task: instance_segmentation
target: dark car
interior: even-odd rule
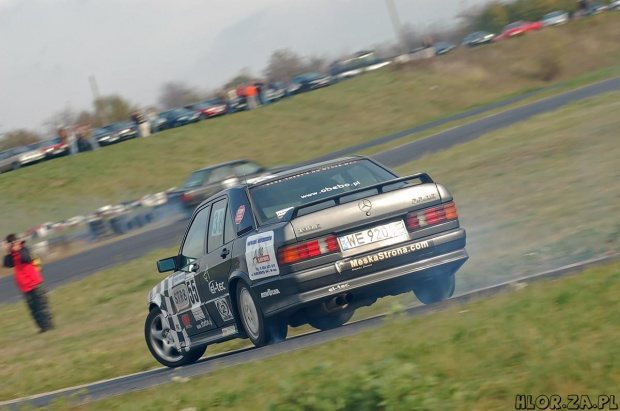
[[[330,76],[318,73],[308,73],[297,77],[292,80],[288,88],[288,94],[297,94],[313,90],[331,85],[331,80]]]
[[[159,272],[173,272],[150,291],[147,299],[149,312],[145,324],[146,343],[153,356],[164,365],[174,367],[194,362],[203,355],[208,345],[235,338],[249,338],[254,345],[261,346],[286,338],[289,325],[295,327],[307,323],[321,330],[338,327],[347,322],[358,308],[371,305],[379,298],[413,291],[421,302],[428,304],[452,297],[455,287],[455,273],[467,259],[465,230],[461,228],[452,195],[443,185],[435,183],[425,172],[401,178],[370,158],[351,157],[291,169],[264,180],[238,185],[223,191],[203,202],[194,212],[177,255],[157,262]]]
[[[132,122],[120,122],[93,129],[93,135],[101,146],[109,145],[115,143],[138,137],[138,129],[136,123]]]
[[[222,103],[219,99],[213,99],[186,106],[187,109],[199,112],[202,114],[202,118],[210,118],[219,116],[227,113],[227,109],[226,104]]]
[[[475,32],[468,35],[463,39],[463,45],[470,47],[491,43],[494,39],[495,35],[489,32],[483,31],[478,31],[480,32]]]
[[[168,196],[172,202],[177,197],[186,208],[192,210],[207,198],[224,189],[236,185],[242,181],[246,182],[262,176],[268,176],[284,168],[281,167],[272,169],[268,169],[254,162],[243,159],[233,161],[208,167],[194,171],[187,179],[181,188],[171,192]]]
[[[442,55],[447,53],[453,50],[456,46],[453,44],[447,41],[443,41],[441,42],[436,43],[433,45],[436,56],[437,55]]]
[[[177,127],[200,121],[201,117],[201,113],[185,108],[178,108],[176,109],[168,110],[163,112],[159,114],[158,129],[161,130]]]

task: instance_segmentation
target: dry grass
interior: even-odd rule
[[[617,160],[620,155],[620,147],[616,142],[620,119],[612,114],[620,110],[620,93],[612,93],[563,108],[441,153],[434,154],[401,169],[403,173],[424,170],[453,190],[463,225],[468,231],[470,261],[458,272],[458,290],[504,281],[520,272],[526,273],[600,254],[618,247],[620,236],[617,213],[620,208],[619,185],[620,170]],[[157,367],[146,348],[141,332],[147,311],[145,295],[162,277],[155,273],[154,261],[175,252],[171,249],[154,253],[125,265],[96,274],[84,280],[51,292],[51,304],[59,329],[38,336],[23,304],[4,306],[0,327],[11,332],[0,334],[0,381],[0,400],[26,395]],[[413,294],[407,294],[397,298],[383,299],[376,305],[355,314],[359,318],[414,302]],[[209,347],[208,353],[241,347],[246,341],[236,340],[230,343]],[[479,355],[472,346],[470,356]]]
[[[214,372],[187,382],[150,389],[91,404],[78,409],[105,410],[120,408],[135,410],[176,410],[193,408],[199,410],[354,410],[367,409],[410,410],[446,409],[455,410],[513,410],[516,394],[541,395],[589,395],[596,401],[599,394],[614,395],[620,385],[619,363],[620,311],[616,296],[620,290],[620,264],[591,270],[578,276],[550,283],[535,284],[519,291],[472,303],[424,318],[409,320],[394,318],[381,327],[315,347],[281,355],[277,357]],[[56,405],[55,409],[67,409],[67,403]]]

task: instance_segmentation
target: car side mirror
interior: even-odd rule
[[[157,262],[158,271],[161,273],[172,271],[176,271],[178,268],[178,261],[177,256],[173,256],[168,258],[162,259]]]

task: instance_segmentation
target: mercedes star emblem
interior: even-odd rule
[[[364,212],[369,213],[372,208],[372,204],[369,200],[365,199],[359,201],[358,206],[360,210]]]

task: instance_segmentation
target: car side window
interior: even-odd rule
[[[211,173],[208,182],[211,183],[220,182],[234,175],[232,170],[230,166],[225,166],[214,169]]]
[[[181,251],[181,265],[184,266],[202,257],[205,253],[205,246],[207,226],[210,211],[210,207],[206,207],[197,213],[191,224],[184,241]]]
[[[224,244],[224,236],[226,217],[227,199],[222,199],[213,204],[212,208],[211,217],[209,222],[208,243],[208,253],[212,252],[220,247]]]
[[[225,225],[224,240],[224,244],[227,244],[236,238],[236,232],[231,215],[230,207],[228,207],[227,211],[225,214]]]
[[[233,164],[233,168],[236,175],[240,177],[255,174],[263,170],[263,168],[257,164],[252,162],[245,162],[241,163]]]

